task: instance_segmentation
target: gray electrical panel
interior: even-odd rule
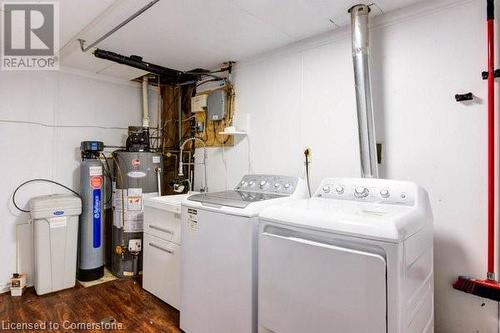
[[[223,90],[215,90],[217,91],[210,92],[207,99],[207,116],[209,121],[217,121],[221,120],[225,117],[226,109],[226,92]]]

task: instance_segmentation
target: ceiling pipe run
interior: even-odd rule
[[[101,49],[96,49],[93,53],[95,57],[111,61],[117,63],[140,69],[156,75],[160,76],[160,84],[176,84],[195,83],[201,78],[202,74],[192,74],[168,68],[143,61],[142,57],[134,55],[130,56],[130,57]]]
[[[374,120],[371,87],[369,61],[369,31],[368,27],[370,8],[366,5],[360,4],[348,9],[351,16],[352,42],[352,52],[354,68],[357,110],[358,126],[362,177],[369,178],[378,178],[377,149],[376,145]]]
[[[150,8],[160,0],[153,0],[126,19],[120,23],[115,27],[100,37],[94,42],[87,46],[85,46],[86,41],[83,39],[78,39],[80,46],[82,52],[86,52],[100,43],[122,28],[130,22],[139,16]]]

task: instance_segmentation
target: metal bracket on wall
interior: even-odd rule
[[[474,95],[470,92],[468,93],[460,94],[456,94],[455,96],[455,100],[458,102],[469,101],[474,99]]]
[[[485,71],[484,72],[483,70],[482,75],[483,80],[487,80],[489,76],[489,72]],[[500,77],[500,69],[496,69],[495,71],[494,69],[494,77],[496,78]]]
[[[383,160],[383,143],[378,143],[376,144],[377,156],[377,162],[378,164],[382,164]]]

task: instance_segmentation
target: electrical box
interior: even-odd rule
[[[219,121],[224,119],[226,110],[226,91],[222,90],[216,90],[209,93],[207,100],[207,117],[209,121]]]
[[[191,98],[191,111],[192,113],[205,112],[205,111],[207,107],[207,99],[208,95],[206,94],[200,94],[202,95],[197,95]]]
[[[128,248],[129,252],[141,252],[142,246],[142,240],[140,239],[130,239],[129,241]]]

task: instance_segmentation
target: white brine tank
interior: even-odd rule
[[[38,295],[44,294],[72,287],[75,285],[76,277],[77,255],[79,216],[82,211],[81,199],[72,195],[55,194],[36,197],[30,200],[30,214],[33,225],[34,267],[35,271],[34,286]]]
[[[420,187],[409,182],[365,178],[361,179],[325,179],[312,198],[269,207],[260,214],[259,231],[259,332],[288,333],[301,333],[305,332],[326,333],[336,332],[349,333],[433,333],[433,219],[427,192]]]

